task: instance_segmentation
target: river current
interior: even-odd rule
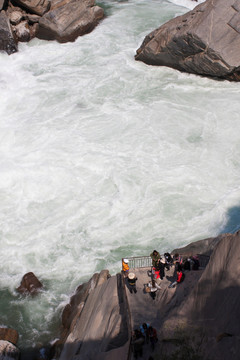
[[[164,0],[134,0],[125,2],[115,1],[104,1],[98,4],[104,7],[107,16],[92,33],[79,38],[73,43],[61,44],[34,39],[29,44],[20,44],[18,53],[12,55],[0,54],[0,237],[1,244],[0,260],[0,325],[16,328],[20,335],[19,346],[26,347],[53,339],[57,334],[62,309],[77,286],[91,277],[94,272],[107,268],[113,274],[121,270],[121,257],[147,255],[155,248],[162,253],[196,240],[214,236],[222,232],[233,232],[239,228],[240,176],[240,114],[239,84],[204,78],[179,72],[170,68],[149,66],[134,60],[135,53],[148,33],[170,19],[187,11],[197,3],[187,0],[171,2]],[[15,292],[24,274],[32,270],[44,285],[44,291],[33,299],[20,296]]]

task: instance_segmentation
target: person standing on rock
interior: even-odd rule
[[[162,288],[156,283],[154,279],[150,282],[149,282],[145,290],[145,291],[149,293],[153,300],[155,300],[156,296],[157,289],[158,290]]]
[[[133,273],[129,273],[128,276],[128,286],[130,293],[137,293],[136,284],[137,278],[135,274]]]
[[[151,326],[150,326],[148,330],[149,338],[152,350],[154,350],[155,346],[155,344],[156,344],[158,340],[157,333],[156,329]]]
[[[125,258],[123,259],[122,260],[122,271],[124,275],[124,277],[127,277],[129,272],[129,260]]]
[[[138,330],[136,329],[133,333],[132,337],[132,341],[131,341],[133,349],[134,357],[136,360],[138,357],[138,356],[142,357],[143,353],[143,346],[145,339],[144,341],[144,337],[140,330]]]
[[[176,271],[182,270],[183,262],[182,256],[180,256],[177,252],[174,256],[174,260],[175,268]]]
[[[161,258],[161,257],[158,251],[156,250],[154,250],[150,255],[150,256],[152,260],[152,266],[155,268],[157,264],[158,260],[162,259]]]
[[[165,263],[160,260],[158,260],[156,266],[156,268],[155,268],[157,272],[159,272],[160,279],[161,279],[162,281],[165,276]]]
[[[148,345],[149,341],[149,334],[148,330],[150,325],[148,323],[144,323],[140,326],[140,330],[143,335],[145,339],[145,341]]]
[[[173,265],[173,259],[170,253],[166,252],[165,254],[164,252],[164,257],[166,261],[165,263],[165,267],[167,271],[169,271],[171,266]]]
[[[177,252],[174,256],[174,260],[175,268],[174,276],[176,279],[176,281],[175,281],[169,285],[169,288],[173,288],[178,284],[182,282],[183,282],[184,278],[185,278],[185,274],[183,272],[183,260],[181,256],[180,257],[178,253]]]

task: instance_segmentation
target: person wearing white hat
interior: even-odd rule
[[[136,284],[137,278],[135,274],[133,273],[129,273],[128,276],[128,286],[130,293],[137,293]]]
[[[123,258],[122,261],[122,271],[125,277],[127,277],[129,272],[129,260],[125,258]]]
[[[161,289],[161,287],[156,283],[154,279],[152,281],[148,283],[147,287],[145,289],[146,292],[150,293],[150,295],[154,301],[155,297],[156,299],[156,294],[157,290]]]

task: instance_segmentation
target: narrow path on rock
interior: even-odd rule
[[[174,281],[174,265],[169,271],[165,271],[165,276],[161,282],[161,290],[157,290],[155,301],[151,298],[150,294],[144,291],[144,286],[152,279],[149,275],[150,267],[144,268],[130,269],[130,272],[134,272],[138,278],[136,285],[137,293],[131,293],[126,285],[127,296],[131,317],[132,330],[139,329],[140,325],[145,322],[154,327],[157,331],[159,340],[155,347],[154,351],[151,350],[150,344],[144,344],[143,349],[143,355],[140,359],[148,360],[150,356],[153,356],[160,353],[161,339],[159,335],[163,320],[169,312],[184,301],[184,298],[191,292],[202,273],[202,270],[194,271],[185,271],[185,279],[183,283],[178,285],[174,288],[169,288],[170,283]],[[131,359],[135,359],[132,353]]]

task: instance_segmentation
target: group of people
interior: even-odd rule
[[[140,327],[139,329],[135,329],[133,332],[132,337],[132,341],[131,341],[133,349],[134,356],[137,360],[138,356],[142,357],[143,353],[143,348],[144,344],[150,344],[152,350],[154,350],[156,344],[158,340],[157,333],[156,329],[147,323],[143,323]]]
[[[156,294],[157,290],[161,289],[160,285],[161,281],[165,276],[165,270],[169,271],[171,266],[175,266],[175,271],[174,273],[175,279],[169,286],[170,288],[175,286],[183,281],[185,277],[184,270],[198,270],[200,264],[197,256],[192,256],[184,259],[177,253],[173,256],[169,253],[165,253],[163,258],[157,250],[153,250],[150,256],[152,260],[152,267],[150,272],[151,280],[148,284],[146,284],[144,289],[146,293],[149,293],[153,300],[156,298]],[[122,261],[122,270],[124,275],[127,279],[127,285],[131,293],[137,293],[136,284],[137,278],[134,272],[129,272],[129,260],[125,258]]]
[[[150,255],[152,262],[152,266],[148,273],[151,279],[144,287],[145,292],[150,294],[151,298],[155,300],[157,291],[161,289],[161,281],[165,276],[165,271],[169,271],[172,266],[174,266],[174,281],[169,286],[170,288],[175,286],[183,281],[185,277],[184,270],[198,270],[200,265],[197,256],[188,257],[184,259],[177,253],[173,256],[168,253],[164,253],[163,258],[157,250],[154,250]],[[156,329],[151,326],[147,323],[143,323],[139,329],[135,329],[132,334],[132,340],[131,342],[134,355],[135,358],[142,357],[144,344],[150,344],[153,351],[158,339]],[[126,283],[129,289],[130,293],[137,293],[136,282],[138,280],[134,272],[130,272],[129,260],[125,258],[122,261],[122,271],[126,279]],[[153,360],[152,356],[147,360]]]

